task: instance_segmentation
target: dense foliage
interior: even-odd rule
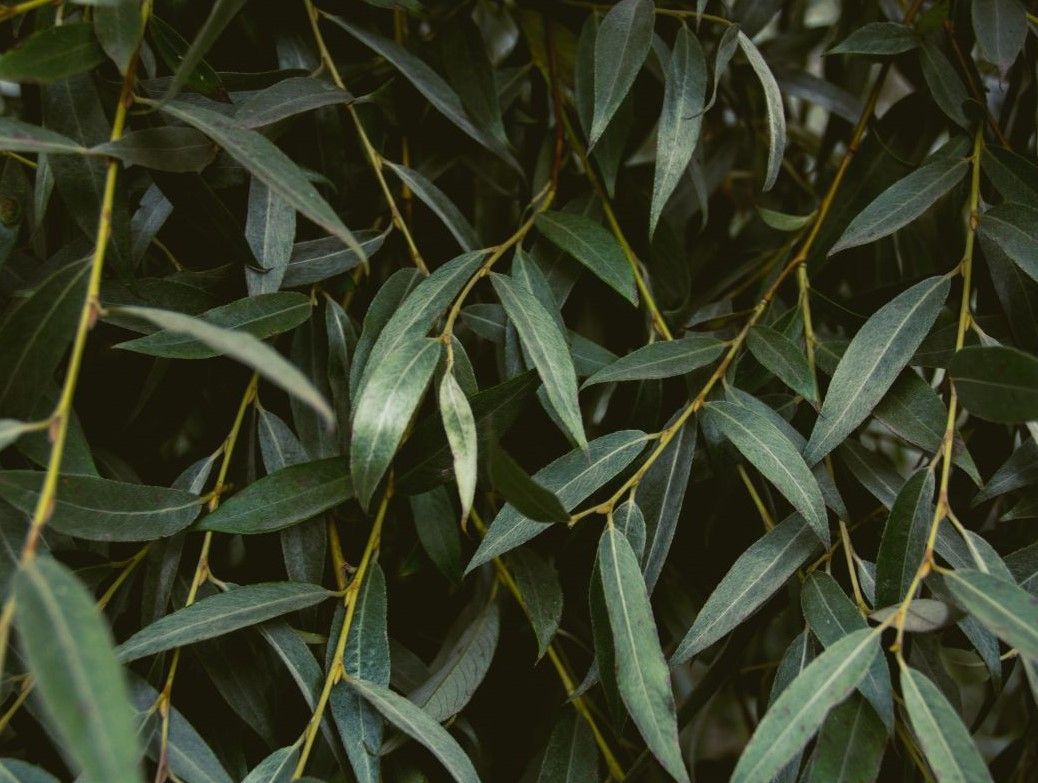
[[[0,780],[22,783],[496,781],[1025,781],[1038,764],[1038,313],[1037,18],[1018,0],[593,2],[515,0],[23,0],[0,6],[0,568]]]

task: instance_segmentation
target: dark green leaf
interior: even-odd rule
[[[899,602],[905,598],[909,586],[922,561],[933,516],[932,507],[935,479],[932,471],[918,470],[904,485],[898,494],[886,522],[876,562],[876,605],[888,606]]]
[[[133,711],[124,675],[114,655],[111,633],[92,596],[66,567],[44,555],[25,563],[14,578],[15,620],[21,647],[52,725],[78,768],[88,779],[113,783],[140,783],[139,753]]]
[[[991,421],[1012,423],[1038,420],[1038,359],[1031,355],[1005,346],[969,347],[956,353],[949,368],[957,393],[965,408],[975,415]]]
[[[755,358],[766,368],[772,372],[784,383],[807,400],[815,401],[819,398],[816,383],[807,361],[806,354],[782,333],[767,326],[756,326],[747,334],[747,346]]]
[[[638,300],[633,274],[630,266],[620,246],[609,231],[590,218],[579,214],[556,211],[546,211],[537,216],[536,223],[538,230],[551,242],[589,269],[598,277],[633,304],[637,304]],[[643,0],[628,0],[628,2],[640,2]]]
[[[866,24],[854,31],[826,54],[860,54],[878,56],[899,54],[918,47],[918,40],[909,26],[891,22],[875,22]]]
[[[654,342],[637,349],[613,362],[595,373],[584,382],[582,388],[602,383],[672,377],[685,374],[714,361],[722,352],[724,345],[721,341],[711,336],[702,334],[692,334],[675,340]]]
[[[105,55],[94,36],[93,27],[90,23],[68,23],[41,30],[31,35],[18,46],[0,55],[0,80],[46,84],[88,71],[103,62]]]
[[[570,515],[554,492],[546,488],[532,478],[500,446],[493,446],[490,450],[490,477],[493,485],[519,514],[536,522],[549,523],[559,523],[568,521]]]
[[[216,149],[206,136],[193,128],[181,127],[157,127],[130,132],[119,139],[93,148],[94,152],[118,158],[127,166],[137,165],[148,168],[174,172],[199,172],[215,157]]]
[[[594,114],[589,135],[589,146],[593,148],[605,131],[610,121],[631,88],[649,52],[655,18],[653,3],[649,0],[623,0],[610,9],[600,25],[595,39],[594,76]]]
[[[167,650],[224,635],[243,628],[247,628],[287,613],[308,607],[327,599],[333,594],[318,585],[288,582],[273,582],[239,587],[201,599],[150,624],[133,635],[120,645],[116,651],[120,660],[126,663]]]

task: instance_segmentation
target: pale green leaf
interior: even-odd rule
[[[769,191],[777,179],[785,153],[786,141],[786,127],[782,94],[774,76],[760,52],[749,37],[740,30],[738,36],[738,44],[749,62],[762,86],[765,99],[769,147],[768,161],[762,190]]]
[[[810,466],[817,463],[851,433],[869,414],[908,362],[933,325],[950,289],[950,281],[943,277],[931,277],[913,286],[877,310],[856,334],[840,359],[827,392],[817,421],[804,452],[804,458]]]
[[[142,777],[139,763],[140,755],[133,710],[124,674],[114,654],[111,633],[93,597],[66,567],[44,555],[21,565],[14,579],[15,621],[20,645],[49,719],[65,749],[88,780],[109,783],[141,783]]]
[[[476,429],[471,407],[467,398],[452,373],[446,372],[441,381],[439,391],[439,405],[445,432],[452,452],[455,478],[462,507],[462,518],[466,518],[473,502],[477,481],[477,454],[478,446]]]
[[[597,558],[614,645],[617,684],[622,698],[634,722],[649,748],[667,772],[678,781],[689,781],[680,750],[674,702],[667,665],[662,652],[645,584],[638,561],[626,537],[611,524],[605,529],[600,540]]]
[[[623,0],[610,9],[600,25],[595,40],[594,73],[594,112],[589,135],[589,147],[593,148],[607,128],[611,119],[630,90],[649,52],[655,19],[654,6],[652,0]]]
[[[583,388],[601,383],[664,378],[682,375],[712,362],[720,355],[725,344],[713,336],[702,334],[691,334],[674,340],[653,342],[617,359],[588,378],[581,387]]]
[[[332,596],[331,592],[317,585],[291,582],[272,582],[238,587],[201,599],[158,620],[135,633],[116,649],[119,660],[126,663],[167,650],[220,636],[255,625],[290,612],[312,606]]]

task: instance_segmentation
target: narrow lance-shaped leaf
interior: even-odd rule
[[[309,297],[296,292],[278,292],[254,295],[211,309],[198,316],[200,320],[217,327],[249,334],[259,340],[294,329],[309,317],[312,309]],[[173,330],[161,330],[148,335],[120,343],[116,347],[152,356],[182,359],[204,359],[221,355],[218,349],[190,334]]]
[[[442,343],[434,339],[419,337],[405,340],[388,355],[380,358],[356,403],[350,452],[350,472],[358,500],[366,508],[394,456],[409,422],[423,395],[439,359]]]
[[[841,236],[829,251],[829,256],[846,249],[869,243],[891,234],[912,222],[961,181],[969,165],[967,160],[946,157],[925,165],[892,185],[884,191],[854,218]]]
[[[382,714],[384,718],[397,728],[423,745],[441,762],[457,783],[481,783],[479,778],[469,758],[453,738],[434,720],[412,702],[382,686],[359,679],[352,678],[345,681]]]
[[[803,748],[820,727],[831,709],[846,699],[866,674],[880,650],[879,635],[870,629],[862,629],[846,636],[823,652],[786,689],[764,715],[739,760],[732,777],[733,783],[771,780],[799,750]]]
[[[524,516],[541,523],[559,523],[568,521],[569,516],[568,512],[554,492],[545,487],[528,475],[524,469],[506,452],[497,443],[491,443],[489,459],[489,473],[491,482],[496,489],[514,509]]]
[[[16,119],[4,117],[0,119],[0,147],[8,151],[59,154],[87,154],[89,150],[73,139],[50,129],[26,123]]]
[[[20,567],[14,579],[15,621],[22,650],[52,725],[56,729],[64,747],[88,779],[113,783],[140,783],[139,751],[134,722],[134,713],[124,675],[113,651],[111,632],[90,594],[66,567],[46,556],[34,558]]]
[[[387,631],[387,600],[385,578],[379,563],[373,563],[358,594],[343,659],[343,666],[347,677],[364,679],[382,687],[388,687],[390,679],[390,649]],[[383,725],[380,715],[346,683],[341,682],[334,685],[330,695],[330,708],[354,773],[359,783],[378,783],[380,778]],[[331,639],[337,639],[341,631],[343,610],[339,607]],[[330,655],[334,648],[331,642],[328,647]]]
[[[679,29],[665,76],[663,107],[657,132],[656,164],[650,213],[649,234],[653,235],[663,209],[685,171],[696,147],[701,129],[703,106],[706,99],[707,67],[704,53],[694,33],[683,24]]]
[[[901,668],[901,689],[912,728],[927,761],[939,781],[992,781],[990,773],[960,716],[936,686],[923,674],[907,666]]]
[[[712,645],[741,623],[767,601],[820,546],[817,536],[803,518],[794,514],[778,524],[741,554],[707,600],[692,626],[681,641],[671,659],[672,665],[683,663],[699,652]]]
[[[537,229],[551,242],[586,267],[604,282],[633,304],[637,304],[638,300],[633,273],[620,245],[609,231],[590,218],[579,214],[557,211],[546,211],[536,217]]]
[[[246,0],[215,0],[212,4],[207,17],[191,45],[181,58],[163,98],[164,101],[169,101],[176,95],[205,56],[222,32],[246,2]]]
[[[599,27],[595,41],[594,72],[594,110],[589,137],[589,146],[593,148],[605,131],[611,119],[628,93],[649,53],[655,19],[655,10],[652,0],[623,0],[610,9]]]
[[[945,581],[956,601],[1007,644],[1018,649],[1021,656],[1038,661],[1038,598],[1004,577],[969,569],[957,569],[945,575]]]
[[[61,475],[58,480],[56,501],[48,526],[56,531],[93,541],[145,541],[173,535],[191,524],[201,511],[202,501],[195,493],[177,489],[145,485],[81,475]],[[0,498],[26,514],[33,514],[44,481],[43,471],[12,470],[0,472]]]
[[[467,517],[474,498],[477,478],[477,451],[478,447],[475,423],[470,404],[452,373],[446,372],[441,382],[439,392],[439,405],[444,427],[453,457],[454,471],[462,508],[462,518]]]
[[[617,359],[588,378],[581,388],[602,383],[664,378],[685,374],[714,361],[722,352],[725,344],[716,338],[706,334],[692,334],[673,340],[652,342]]]
[[[257,480],[223,502],[217,509],[200,520],[196,529],[251,535],[281,530],[309,519],[352,498],[353,492],[346,460],[340,456],[322,460],[290,465]]]
[[[251,173],[284,199],[287,204],[342,241],[362,259],[366,260],[365,252],[353,235],[293,161],[263,135],[237,124],[233,119],[201,106],[180,101],[161,104],[162,111],[196,128],[210,137]]]
[[[557,722],[549,738],[540,767],[536,783],[579,783],[599,779],[598,768],[598,752],[592,732],[586,721],[574,710],[568,710]]]
[[[247,776],[243,779],[242,783],[290,783],[296,765],[300,754],[298,746],[289,746],[274,751],[249,772]]]
[[[969,412],[986,420],[1007,423],[1021,423],[1038,421],[1038,358],[1022,351],[1004,346],[972,346],[956,352],[949,367],[958,397]]]
[[[262,271],[246,268],[246,279],[250,295],[261,293],[277,291],[280,287],[291,256],[296,226],[296,212],[283,197],[255,176],[250,182],[248,207],[245,231],[245,236]]]
[[[769,479],[810,524],[822,542],[828,543],[829,531],[825,505],[816,479],[791,441],[771,422],[750,409],[729,401],[716,401],[704,406],[704,420],[716,426],[763,475]]]
[[[980,216],[980,235],[996,244],[1022,271],[1033,279],[1038,281],[1038,239],[1035,235],[1033,228],[1038,218],[1038,208],[1024,204],[1006,203],[991,207]]]
[[[474,251],[479,247],[480,243],[475,230],[464,215],[445,193],[421,173],[405,166],[387,161],[386,164],[416,196],[432,210],[456,239],[464,251]]]
[[[935,481],[933,471],[920,469],[905,483],[892,507],[883,532],[876,563],[876,606],[883,607],[898,603],[904,598],[923,557],[932,519],[932,505]]]
[[[0,56],[0,80],[46,84],[91,70],[104,60],[104,54],[95,38],[91,23],[75,22],[45,28],[32,34],[17,47],[10,49]]]
[[[506,563],[522,597],[521,603],[536,636],[538,647],[538,659],[543,657],[559,627],[563,608],[563,594],[558,572],[552,563],[547,562],[531,548],[520,548],[506,555]]]
[[[1003,72],[1014,62],[1023,48],[1027,34],[1027,15],[1025,6],[1018,0],[973,0],[971,7],[972,23],[979,47],[988,61],[1000,67]]]
[[[617,684],[625,705],[649,748],[669,774],[678,781],[689,781],[680,752],[674,700],[670,684],[669,673],[660,645],[644,581],[638,561],[627,539],[612,523],[603,532],[598,549],[598,562],[614,645]]]
[[[215,146],[206,135],[193,128],[185,127],[154,127],[130,132],[118,139],[94,147],[92,152],[118,158],[127,166],[139,165],[146,168],[174,172],[199,172],[214,159],[217,151]]]
[[[516,285],[507,277],[492,272],[491,281],[509,318],[516,327],[523,345],[543,381],[548,397],[570,436],[577,445],[586,447],[587,443],[577,396],[577,384],[575,371],[565,338],[550,315],[535,297],[522,286]]]
[[[738,43],[760,81],[765,98],[769,145],[768,162],[763,187],[764,191],[770,190],[777,180],[785,152],[786,142],[786,127],[782,95],[774,76],[760,52],[749,37],[740,30],[738,36]]]
[[[303,374],[272,348],[249,334],[221,328],[196,318],[172,311],[138,307],[111,308],[110,313],[117,313],[148,320],[163,329],[184,335],[205,344],[212,350],[246,364],[262,376],[310,406],[329,422],[333,419],[332,409],[321,394]]]
[[[318,585],[290,582],[273,582],[239,587],[201,599],[196,602],[160,619],[137,632],[119,646],[117,652],[119,659],[125,663],[177,647],[220,636],[242,628],[246,628],[287,613],[308,607],[327,599],[332,593]]]
[[[328,19],[391,63],[440,113],[475,141],[499,157],[517,171],[522,170],[506,145],[492,134],[477,127],[466,112],[460,98],[445,80],[422,60],[393,41],[373,33],[340,17],[326,15]]]
[[[804,453],[804,459],[813,466],[834,448],[867,417],[908,362],[931,328],[950,290],[950,280],[943,277],[931,277],[913,286],[876,311],[855,335],[838,364]]]
[[[623,430],[592,440],[585,449],[575,449],[544,467],[533,476],[536,481],[556,494],[566,510],[571,510],[626,468],[645,447],[646,434],[636,430]],[[548,528],[549,524],[536,522],[524,516],[511,505],[506,505],[492,521],[483,540],[466,569],[466,573],[535,537]]]
[[[918,47],[918,40],[909,26],[890,22],[872,22],[855,30],[836,46],[829,50],[826,54],[860,54],[878,56],[899,54]]]
[[[831,711],[820,730],[806,783],[854,783],[858,781],[874,780],[878,777],[887,742],[887,733],[883,724],[868,701],[857,694],[852,694],[848,700]]]

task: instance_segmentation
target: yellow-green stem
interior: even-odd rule
[[[343,659],[356,607],[356,600],[372,561],[378,549],[383,525],[393,490],[393,479],[391,475],[380,504],[359,565],[352,579],[344,591],[343,598],[345,613],[333,655],[320,696],[302,737],[303,744],[301,754],[293,774],[293,781],[302,776],[319,729],[325,708],[329,699],[332,689],[345,675]],[[341,558],[341,550],[333,550]]]
[[[940,460],[941,468],[936,504],[922,561],[916,571],[898,611],[894,614],[897,633],[892,649],[900,659],[905,625],[907,614],[916,592],[933,567],[933,554],[941,521],[950,511],[948,495],[955,435],[955,424],[958,410],[956,389],[952,383],[949,392],[949,400],[945,428],[939,450],[935,460]],[[972,171],[967,209],[964,254],[959,268],[962,278],[962,292],[960,301],[955,348],[956,353],[964,347],[966,333],[971,319],[970,301],[972,292],[972,272],[975,238],[979,220],[981,155],[983,147],[983,126],[979,126],[975,132],[971,163]]]
[[[361,122],[355,107],[351,102],[347,107],[358,135],[359,140],[379,185],[391,214],[392,222],[404,238],[414,264],[423,275],[428,275],[429,270],[401,213],[392,192],[384,176],[382,156],[373,146]],[[304,0],[305,5],[312,32],[323,65],[327,70],[338,88],[345,91],[346,86],[320,32],[319,21],[320,12],[312,0]]]

